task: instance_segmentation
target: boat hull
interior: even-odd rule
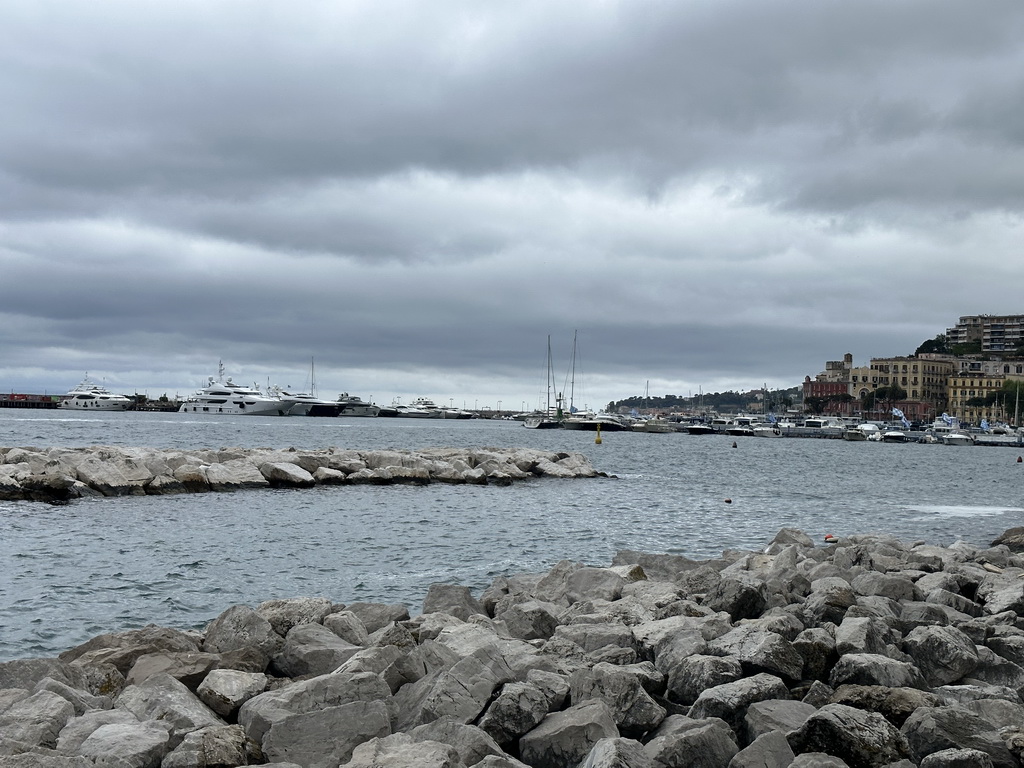
[[[568,419],[562,422],[562,427],[569,430],[590,431],[595,432],[599,430],[608,432],[619,431],[625,431],[630,428],[626,425],[615,422],[594,420],[577,420]]]
[[[523,426],[530,429],[557,429],[562,427],[561,422],[552,419],[536,418],[528,418],[523,421]]]
[[[93,400],[84,400],[70,399],[62,402],[60,406],[63,409],[72,410],[95,411],[120,411],[127,410],[131,403],[127,399],[123,402],[119,401]]]

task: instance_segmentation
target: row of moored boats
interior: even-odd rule
[[[389,407],[382,407],[347,393],[341,393],[336,400],[322,399],[308,393],[294,393],[275,386],[265,393],[257,385],[249,386],[234,383],[231,377],[224,378],[222,368],[220,380],[209,377],[206,385],[181,402],[177,412],[202,415],[314,416],[331,417],[340,416],[439,419],[469,419],[475,415],[471,412],[453,408],[442,408],[428,398],[419,398],[409,405],[394,404]],[[134,407],[135,401],[127,396],[115,393],[86,376],[82,382],[67,393],[61,404],[63,409],[94,411],[110,411],[127,410]]]

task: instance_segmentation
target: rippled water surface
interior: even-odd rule
[[[0,660],[54,654],[100,633],[145,625],[200,627],[231,605],[292,596],[326,596],[337,602],[364,600],[406,603],[415,615],[431,582],[455,582],[481,590],[497,575],[545,570],[562,558],[607,566],[618,549],[676,553],[696,558],[714,557],[727,548],[761,549],[781,527],[797,527],[812,535],[882,532],[943,545],[959,539],[983,545],[1024,519],[1021,491],[1024,468],[1018,448],[850,443],[839,440],[738,438],[676,434],[606,433],[598,446],[593,433],[526,430],[517,422],[232,417],[201,419],[175,414],[117,413],[104,414],[0,410],[0,446],[145,446],[162,448],[273,447],[321,448],[528,447],[582,452],[611,477],[592,480],[532,480],[510,486],[346,487],[80,500],[63,507],[24,502],[0,502]]]

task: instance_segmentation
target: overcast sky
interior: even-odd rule
[[[849,351],[859,366],[873,357],[905,355],[967,314],[1024,313],[1024,226],[1024,4],[1017,0],[881,0],[796,2],[755,0],[370,1],[184,0],[5,0],[0,6],[0,390],[64,393],[87,373],[118,391],[185,396],[223,366],[235,380],[309,389],[311,361],[321,397],[347,391],[383,403],[426,395],[446,405],[532,407],[544,402],[546,346],[550,334],[557,387],[565,386],[577,331],[575,403],[598,407],[624,397],[794,386]]]

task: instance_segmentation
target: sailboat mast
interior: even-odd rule
[[[552,386],[552,360],[550,336],[548,334],[547,345],[547,362],[546,401],[545,418],[550,417],[550,401]]]
[[[570,388],[569,409],[571,414],[573,412],[574,402],[574,389],[575,373],[576,355],[577,335],[577,331],[574,329],[574,337],[572,350],[571,367]]]

